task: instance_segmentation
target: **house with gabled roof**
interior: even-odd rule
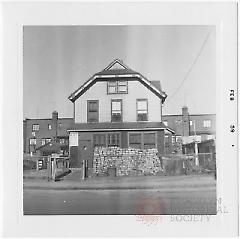
[[[91,168],[93,164],[93,155],[95,147],[103,147],[116,146],[122,148],[129,148],[148,149],[153,148],[157,149],[160,154],[164,154],[164,139],[166,133],[175,133],[169,128],[162,123],[162,105],[168,95],[161,89],[160,81],[150,81],[140,73],[131,69],[120,60],[116,59],[101,71],[95,74],[69,96],[69,100],[74,104],[74,124],[69,130],[70,167],[82,167],[83,159],[88,161],[88,167]]]

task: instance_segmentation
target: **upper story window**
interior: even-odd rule
[[[107,84],[107,93],[110,94],[124,94],[128,93],[128,85],[127,81],[109,81]]]
[[[66,139],[62,138],[60,139],[59,140],[60,145],[61,144],[65,144],[65,140]]]
[[[51,124],[48,124],[48,130],[51,130],[52,128]]]
[[[148,119],[148,104],[147,99],[138,99],[137,102],[137,121],[147,121]]]
[[[122,120],[122,100],[120,99],[115,99],[111,101],[111,121],[114,122],[121,122]]]
[[[205,128],[211,127],[211,120],[204,120],[203,123],[203,127],[207,127]]]
[[[29,139],[30,143],[29,141],[30,145],[36,145],[37,141],[36,138],[31,138]]]
[[[39,131],[39,124],[33,124],[32,127],[32,131]]]
[[[98,122],[99,120],[99,104],[98,100],[90,100],[88,101],[87,102],[87,122]]]
[[[193,121],[192,120],[188,121],[190,122],[190,126],[193,126]]]

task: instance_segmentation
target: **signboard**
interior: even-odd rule
[[[70,148],[72,146],[78,146],[78,132],[70,132],[69,140],[69,144]]]

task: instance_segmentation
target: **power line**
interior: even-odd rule
[[[207,42],[212,31],[211,29],[206,36],[196,57],[190,67],[182,81],[178,87],[175,91],[167,100],[168,103],[176,94],[180,89],[184,83],[188,78],[188,77],[191,72],[193,68],[197,62]]]

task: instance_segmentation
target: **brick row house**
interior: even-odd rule
[[[70,95],[69,99],[74,105],[74,125],[69,129],[70,167],[81,167],[83,158],[88,161],[88,167],[91,168],[93,164],[93,157],[94,147],[99,146],[109,147],[110,146],[117,146],[121,148],[127,148],[129,147],[141,149],[148,149],[153,148],[157,149],[160,154],[164,154],[164,144],[165,134],[171,134],[175,132],[162,123],[162,105],[167,97],[166,93],[162,90],[159,81],[149,81],[140,73],[132,70],[121,61],[115,60],[102,71],[95,74],[87,81]]]
[[[73,124],[73,118],[58,118],[58,112],[54,111],[52,114],[52,118],[30,119],[25,119],[23,122],[23,149],[24,153],[30,154],[34,154],[38,148],[47,144],[54,141],[59,143],[64,146],[68,150],[69,141],[69,137],[67,129]]]
[[[182,151],[182,144],[188,144],[193,142],[196,137],[199,142],[207,141],[208,142],[212,142],[213,145],[215,145],[216,125],[216,114],[189,114],[187,105],[182,108],[182,114],[164,115],[162,118],[163,123],[167,126],[174,130],[175,134],[171,139],[167,137],[165,139],[165,152],[177,151],[178,145],[180,146],[180,150]]]

